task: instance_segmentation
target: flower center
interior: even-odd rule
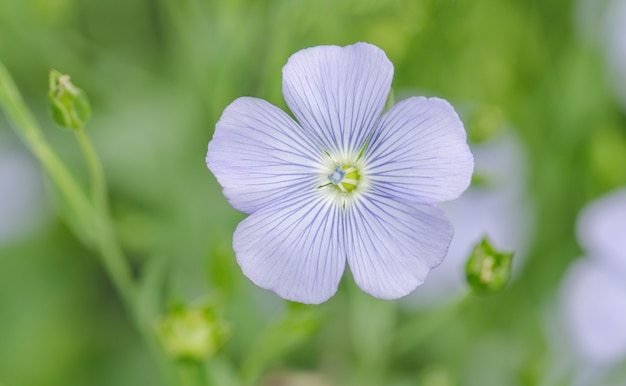
[[[335,169],[332,173],[328,175],[328,178],[333,185],[340,191],[343,193],[347,193],[352,191],[358,186],[360,178],[359,174],[357,170],[354,166],[341,165],[337,165]]]

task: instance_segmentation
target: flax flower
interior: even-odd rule
[[[577,352],[586,360],[595,364],[606,364],[626,359],[626,189],[621,189],[597,200],[587,206],[580,215],[578,223],[578,239],[589,255],[574,262],[567,272],[561,291],[563,306],[563,315]]]
[[[302,50],[291,56],[283,70],[283,96],[296,121],[280,109],[263,100],[249,97],[239,98],[225,109],[209,145],[207,164],[223,188],[224,194],[234,208],[250,215],[238,225],[233,237],[233,247],[242,272],[259,286],[274,291],[283,298],[304,303],[320,303],[330,298],[336,291],[347,261],[357,286],[377,298],[390,299],[405,296],[422,283],[431,269],[442,262],[453,234],[453,227],[436,204],[458,197],[469,185],[473,167],[473,159],[466,142],[466,133],[454,109],[443,99],[415,97],[400,102],[383,114],[393,75],[393,66],[382,50],[370,44],[358,43],[347,47],[320,46]]]

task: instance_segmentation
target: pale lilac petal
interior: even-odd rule
[[[320,190],[313,194],[309,192],[289,197],[282,201],[256,212],[239,224],[233,238],[233,246],[239,264],[246,276],[259,286],[273,291],[285,299],[311,304],[323,303],[335,293],[344,270],[346,260],[344,227],[341,217],[341,207],[329,200]]]
[[[566,274],[561,293],[563,300],[563,316],[569,327],[574,342],[581,355],[594,362],[605,363],[626,358],[626,282],[611,269],[592,259],[581,259],[573,264]]]
[[[621,189],[600,198],[587,205],[583,210],[579,217],[577,227],[578,239],[585,250],[597,257],[604,260],[612,266],[626,273],[626,189]]]
[[[346,231],[349,242],[347,253],[349,265],[357,285],[364,291],[378,298],[393,299],[407,295],[423,282],[431,269],[439,264],[444,257],[453,234],[453,227],[439,208],[427,205],[410,205],[382,196],[371,195],[364,199],[356,200],[346,207]]]
[[[381,49],[366,43],[359,43],[345,47],[331,46],[318,46],[299,51],[290,57],[283,69],[283,95],[288,106],[302,126],[311,132],[328,151],[337,154],[348,154],[358,152],[383,110],[390,90],[393,73],[393,66]]]
[[[209,168],[214,174],[223,188],[224,194],[234,208],[246,213],[250,213],[298,192],[316,189],[319,167],[318,161],[323,153],[297,124],[285,112],[263,100],[249,97],[244,97],[236,100],[226,108],[216,127],[213,138],[210,143],[206,161]]]
[[[418,203],[434,203],[446,201],[456,198],[469,186],[474,165],[472,156],[466,141],[466,135],[463,125],[451,105],[444,100],[436,98],[413,97],[400,102],[384,114],[377,126],[376,133],[372,139],[364,155],[368,175],[371,179],[372,188],[396,197]]]

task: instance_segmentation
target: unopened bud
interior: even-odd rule
[[[497,252],[485,236],[474,248],[466,264],[465,270],[467,280],[470,286],[475,292],[482,293],[494,293],[503,289],[510,279],[511,273],[512,260],[514,253]]]
[[[82,129],[91,114],[91,110],[89,102],[84,92],[70,81],[70,76],[62,74],[55,70],[51,70],[49,78],[49,93],[50,109],[53,121],[57,124],[65,128],[76,130]]]
[[[174,358],[198,360],[213,356],[218,349],[227,340],[229,333],[229,328],[223,320],[219,318],[211,306],[194,307],[188,308],[179,306],[168,313],[160,322],[158,326],[158,334],[165,351]]]

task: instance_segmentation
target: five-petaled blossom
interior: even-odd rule
[[[468,147],[464,128],[453,108],[444,99],[413,97],[400,102],[383,114],[393,75],[393,66],[382,50],[365,42],[345,47],[321,46],[304,49],[292,55],[283,69],[283,96],[297,122],[282,110],[263,100],[249,97],[239,98],[226,108],[218,122],[208,150],[207,165],[222,186],[224,194],[234,208],[250,215],[236,227],[232,246],[243,273],[259,286],[272,290],[283,298],[304,303],[323,303],[336,292],[347,261],[357,286],[377,298],[392,299],[408,294],[424,281],[430,270],[443,260],[453,234],[453,227],[436,204],[458,197],[469,185],[473,168],[473,159]]]

